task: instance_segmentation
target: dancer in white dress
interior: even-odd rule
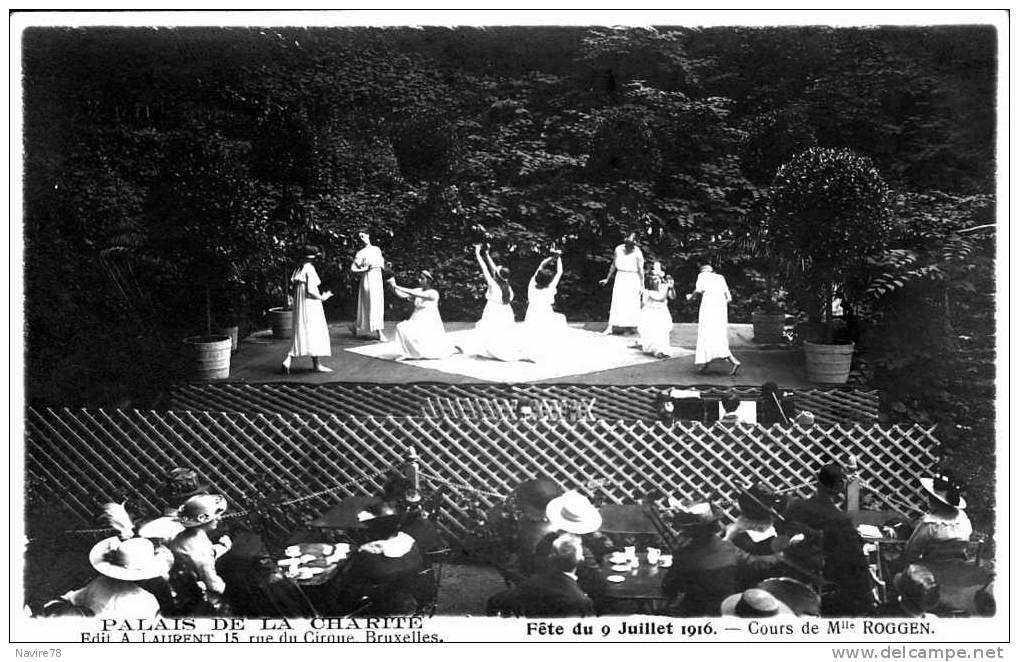
[[[673,323],[667,302],[675,298],[674,281],[662,271],[660,264],[656,262],[647,279],[647,287],[642,294],[643,306],[641,312],[641,319],[638,326],[639,342],[633,347],[659,358],[670,358],[670,335]]]
[[[567,329],[567,321],[564,315],[553,310],[558,285],[563,274],[561,251],[553,249],[554,256],[542,261],[532,276],[528,288],[528,305],[524,325],[526,342],[529,348],[528,353],[533,359],[555,356],[561,348],[559,336]],[[555,271],[551,270],[555,262]]]
[[[320,279],[312,262],[318,255],[318,249],[312,245],[304,248],[304,263],[291,276],[293,307],[293,324],[294,334],[292,346],[282,364],[282,371],[285,375],[290,373],[293,357],[311,356],[315,372],[332,372],[331,368],[321,364],[320,357],[331,356],[331,348],[328,328],[322,303],[332,297],[332,293],[328,291],[319,293]]]
[[[371,244],[369,233],[365,230],[357,234],[363,246],[356,254],[351,267],[351,271],[360,275],[356,321],[352,331],[355,336],[373,338],[384,342],[385,338],[382,333],[384,326],[384,291],[382,273],[384,259],[380,249]]]
[[[439,293],[432,288],[433,278],[430,272],[424,270],[419,274],[419,288],[405,288],[396,284],[395,279],[391,279],[389,283],[396,295],[405,299],[413,299],[415,308],[410,318],[396,325],[396,339],[401,351],[400,359],[438,359],[445,358],[455,353],[455,348],[447,337],[438,307]]]
[[[517,331],[514,313],[511,305],[514,298],[514,292],[508,281],[510,273],[507,268],[496,265],[490,254],[488,245],[475,244],[475,255],[486,282],[486,304],[481,318],[476,325],[469,353],[488,358],[504,361],[518,361],[527,359],[523,349],[523,344]]]
[[[713,360],[724,359],[732,365],[730,374],[735,375],[742,364],[731,354],[728,341],[728,326],[727,305],[732,299],[724,276],[714,273],[711,266],[705,264],[701,269],[696,284],[694,293],[687,294],[687,301],[699,294],[701,298],[699,311],[697,340],[694,363],[700,367],[698,371],[703,375]]]
[[[608,325],[603,334],[610,335],[618,327],[636,327],[639,323],[641,303],[641,292],[643,288],[644,258],[640,249],[636,244],[636,233],[631,233],[625,237],[624,243],[615,248],[611,265],[607,277],[598,282],[604,287],[615,275]]]

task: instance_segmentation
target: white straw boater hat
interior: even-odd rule
[[[177,519],[186,529],[202,525],[220,518],[226,510],[227,506],[225,498],[219,495],[197,495],[188,499],[178,510]]]
[[[930,477],[924,477],[920,478],[920,482],[923,488],[930,494],[945,504],[965,511],[967,505],[965,500],[961,495],[961,487],[948,477],[942,474],[938,474]]]
[[[172,553],[167,549],[162,547],[157,549],[149,539],[138,537],[123,541],[117,536],[112,536],[101,541],[92,548],[89,554],[90,563],[99,573],[115,579],[130,581],[137,581],[154,578],[161,575],[168,570],[173,561]]]
[[[553,528],[580,535],[594,532],[602,526],[602,517],[600,513],[589,500],[578,492],[571,490],[549,501],[546,507],[546,515]]]

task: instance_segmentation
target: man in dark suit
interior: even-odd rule
[[[799,523],[821,532],[826,590],[822,598],[822,614],[831,617],[866,615],[873,607],[870,575],[860,539],[850,517],[837,506],[846,485],[846,477],[843,468],[836,464],[829,464],[821,468],[818,474],[816,494],[808,499],[795,499],[790,502],[784,514],[786,522]]]
[[[582,541],[578,535],[566,533],[557,537],[552,543],[548,567],[531,577],[515,588],[495,594],[488,601],[488,615],[538,617],[566,617],[589,616],[594,614],[593,602],[578,585],[576,571],[578,565],[583,559]]]

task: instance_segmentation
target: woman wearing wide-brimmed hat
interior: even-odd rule
[[[965,512],[966,502],[962,495],[962,487],[946,475],[940,474],[933,476],[920,478],[920,484],[927,493],[930,511],[921,518],[907,543],[905,553],[906,559],[926,559],[966,558],[967,546],[973,531],[970,521]]]
[[[758,555],[772,554],[772,542],[777,535],[774,523],[774,516],[777,510],[781,510],[778,499],[772,489],[762,483],[756,483],[740,493],[737,498],[741,516],[726,529],[725,538],[748,553]]]
[[[159,615],[159,603],[154,595],[140,587],[137,582],[153,579],[168,574],[173,559],[167,549],[155,547],[150,540],[140,537],[123,540],[118,536],[112,536],[97,543],[89,553],[90,564],[101,574],[84,587],[64,594],[61,598],[99,618],[153,618]]]
[[[205,600],[211,607],[217,608],[226,586],[216,569],[216,561],[231,549],[232,542],[228,536],[222,535],[217,542],[213,543],[209,533],[215,530],[227,508],[226,500],[221,495],[204,495],[191,496],[178,510],[177,519],[184,528],[168,545],[175,558],[175,568],[184,578],[188,578],[201,589]]]
[[[313,369],[317,372],[331,372],[332,370],[321,363],[321,357],[331,356],[329,332],[322,303],[332,297],[332,292],[319,292],[321,281],[313,264],[319,253],[317,247],[307,245],[302,252],[303,258],[301,266],[297,268],[291,277],[293,304],[293,344],[282,364],[282,370],[285,375],[290,373],[292,358],[307,356],[312,357]]]

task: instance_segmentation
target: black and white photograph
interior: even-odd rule
[[[474,642],[684,644],[707,655],[754,655],[757,659],[1003,658],[1009,637],[1008,506],[1008,226],[1008,15],[1008,11],[719,11],[11,12],[11,364],[10,641],[17,656],[125,657],[152,643],[167,655],[195,644],[268,655],[260,645],[301,644],[300,653],[348,655],[342,645]]]

